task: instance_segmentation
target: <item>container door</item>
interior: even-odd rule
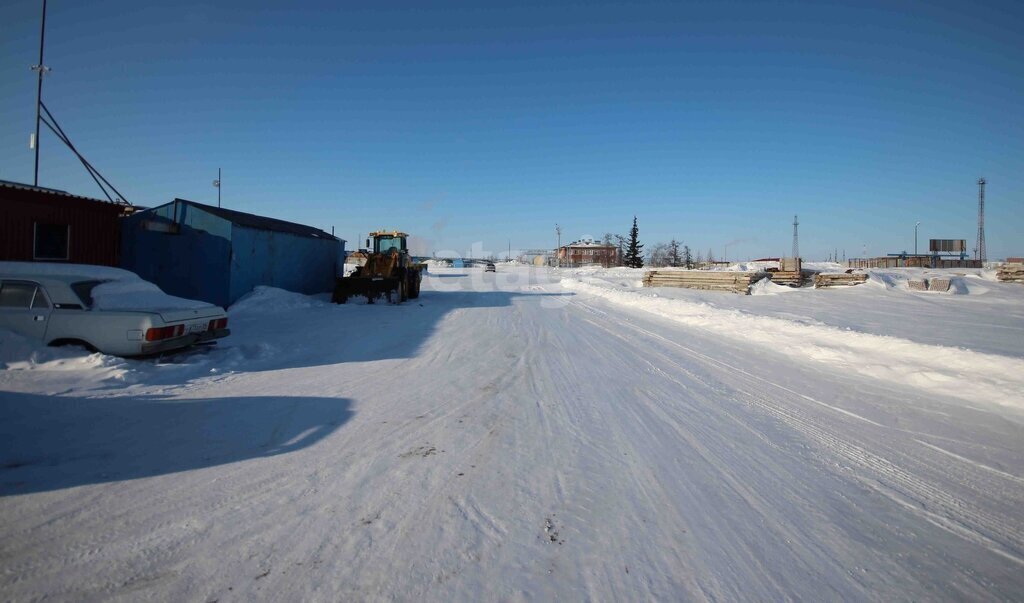
[[[0,328],[7,329],[26,337],[43,341],[45,337],[47,325],[50,317],[51,305],[42,288],[33,282],[5,280],[0,283]]]

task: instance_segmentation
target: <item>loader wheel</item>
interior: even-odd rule
[[[397,286],[395,293],[396,299],[395,303],[398,304],[406,300],[406,284],[404,280],[399,280]]]

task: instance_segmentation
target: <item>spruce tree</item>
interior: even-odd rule
[[[638,229],[636,216],[634,216],[633,224],[630,232],[628,246],[625,257],[625,266],[635,268],[642,268],[644,264],[643,256],[642,252],[643,246],[638,239]]]
[[[686,269],[693,269],[693,259],[691,251],[688,245],[683,245],[683,255],[682,257],[683,263]]]

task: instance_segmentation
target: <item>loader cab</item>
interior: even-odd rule
[[[390,232],[374,232],[370,233],[370,237],[367,241],[367,246],[369,249],[372,241],[372,249],[374,253],[389,253],[393,250],[400,253],[407,252],[407,234],[401,232],[394,231]]]

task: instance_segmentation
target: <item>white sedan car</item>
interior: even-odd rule
[[[151,355],[225,337],[230,334],[224,310],[218,306],[166,295],[155,285],[126,270],[95,266],[17,262],[0,262],[0,328],[53,345],[76,344],[108,354],[123,356]]]

